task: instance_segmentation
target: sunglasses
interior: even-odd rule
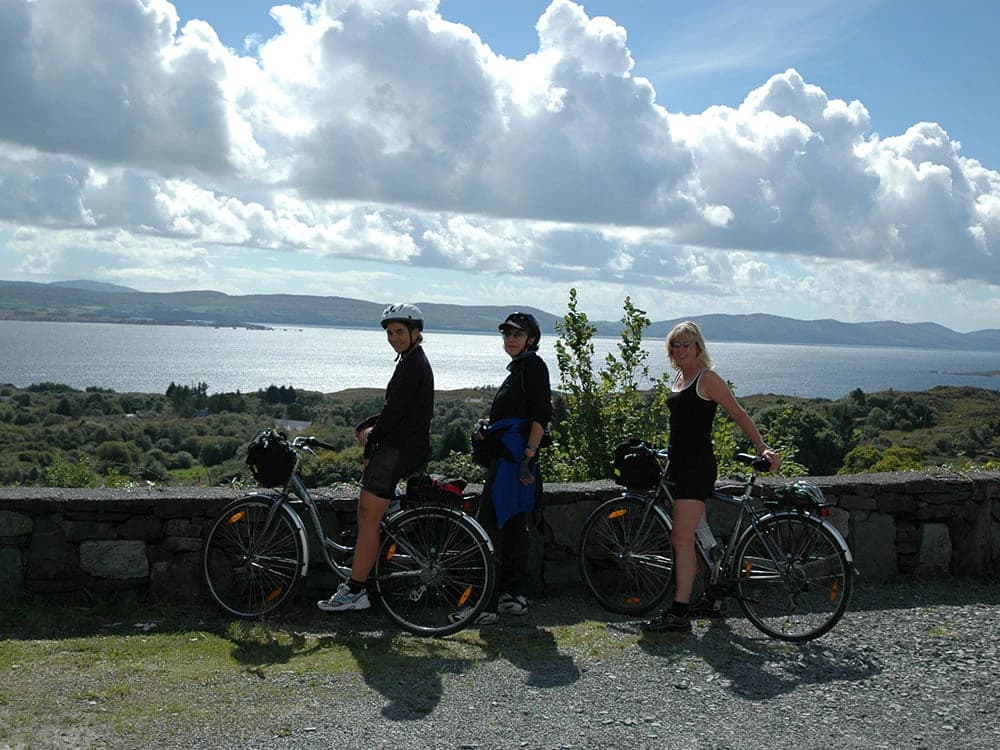
[[[513,329],[509,328],[500,332],[500,335],[504,338],[512,338],[516,340],[521,339],[526,337],[526,332],[521,330]]]

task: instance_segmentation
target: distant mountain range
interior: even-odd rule
[[[0,319],[189,325],[289,327],[300,326],[370,327],[376,323],[385,303],[346,298],[299,295],[232,295],[211,291],[148,293],[117,285],[86,281],[71,281],[48,284],[0,281]],[[901,323],[892,321],[845,323],[830,319],[806,321],[764,314],[734,315],[716,314],[690,317],[702,327],[709,341],[934,348],[1000,351],[1000,329],[960,333],[934,323]],[[463,332],[495,332],[498,322],[514,308],[535,314],[544,331],[552,335],[561,316],[529,307],[470,306],[417,302],[427,316],[429,329]],[[618,337],[622,326],[618,321],[591,321],[600,336]],[[681,318],[653,322],[644,336],[662,338]]]

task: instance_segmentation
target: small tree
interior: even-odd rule
[[[590,324],[586,314],[577,309],[577,291],[572,287],[567,312],[562,322],[556,324],[560,337],[555,344],[566,417],[555,431],[555,441],[551,463],[553,474],[566,479],[604,476],[605,468],[601,465],[606,456],[606,442],[601,412],[601,389],[593,370],[594,347],[592,339],[597,329]]]
[[[610,478],[612,452],[617,444],[633,436],[654,441],[665,423],[663,415],[650,408],[651,394],[642,391],[641,386],[649,382],[648,354],[642,346],[642,334],[650,324],[649,318],[626,297],[623,308],[621,340],[618,345],[618,354],[608,353],[600,373],[594,374],[594,336],[597,330],[578,309],[576,289],[571,289],[567,316],[556,326],[561,338],[555,344],[559,366],[563,402],[558,411],[563,416],[557,430],[556,445],[546,463],[549,475],[564,479]]]

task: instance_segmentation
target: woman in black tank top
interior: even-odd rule
[[[674,482],[674,494],[672,543],[674,555],[675,594],[673,605],[643,627],[652,631],[690,631],[690,599],[697,568],[695,545],[695,531],[705,514],[705,502],[713,490],[717,476],[717,467],[712,444],[712,427],[718,404],[722,406],[752,442],[759,454],[769,459],[772,469],[778,469],[781,457],[767,446],[752,419],[736,400],[725,381],[713,369],[702,333],[695,323],[688,321],[674,327],[666,338],[667,355],[677,374],[667,401],[670,428],[668,477]]]

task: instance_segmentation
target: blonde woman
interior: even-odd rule
[[[644,630],[690,632],[690,600],[697,568],[694,532],[705,515],[705,502],[714,489],[718,471],[712,443],[712,426],[717,407],[721,405],[751,441],[758,453],[770,460],[772,471],[780,466],[781,456],[766,445],[755,423],[735,398],[724,379],[715,371],[701,331],[695,323],[688,321],[675,325],[666,338],[666,352],[672,367],[677,371],[668,399],[670,435],[668,476],[674,483],[674,494],[672,543],[674,554],[675,595],[672,606],[644,625]]]

